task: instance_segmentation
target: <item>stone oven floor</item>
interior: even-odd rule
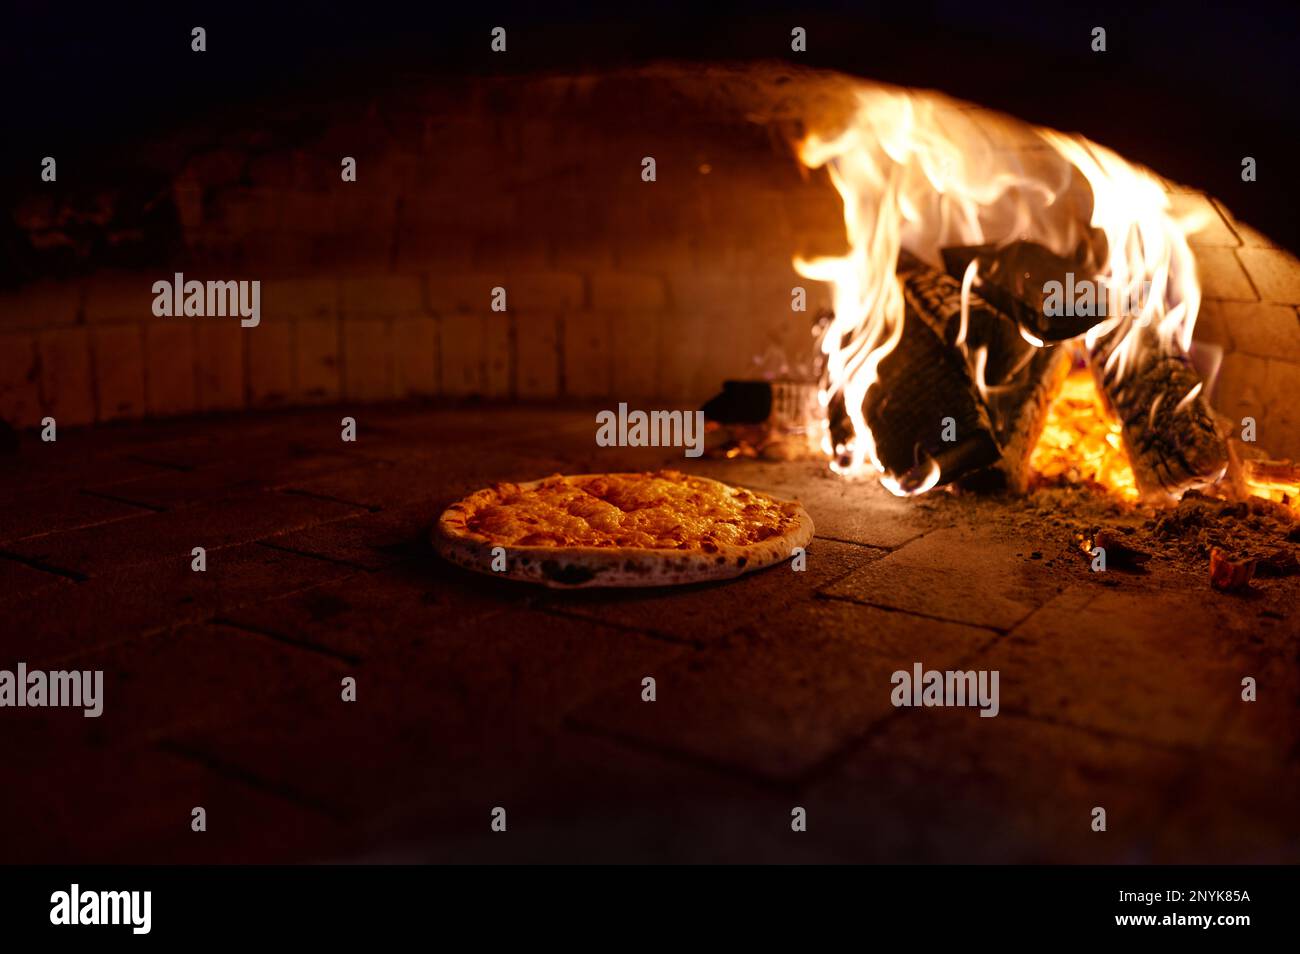
[[[1300,680],[1296,578],[1265,581],[1245,598],[1211,591],[1204,574],[1153,561],[1146,574],[1094,573],[1072,549],[1073,516],[1029,502],[939,495],[899,501],[872,484],[840,482],[811,464],[683,459],[675,453],[596,448],[587,410],[397,406],[281,412],[61,431],[56,445],[27,438],[18,454],[0,458],[0,611],[5,619],[2,669],[104,669],[104,715],[92,720],[70,709],[0,708],[0,846],[3,861],[801,861],[1300,862]],[[818,526],[804,573],[781,566],[730,582],[653,591],[553,593],[462,571],[431,554],[426,532],[445,503],[492,480],[665,465],[802,498]],[[980,719],[974,709],[894,709],[889,675],[918,661],[927,669],[998,669],[1001,715]],[[340,442],[341,415],[357,417],[358,442]],[[207,547],[207,572],[190,571],[194,546]],[[507,833],[489,831],[494,807],[507,809]],[[641,702],[642,677],[657,679],[657,702]],[[1258,702],[1240,701],[1245,676],[1258,680]],[[791,832],[793,807],[807,809],[807,832]],[[345,676],[357,679],[357,702],[340,699]],[[206,809],[207,831],[191,832],[193,807]],[[1090,829],[1095,806],[1107,809],[1107,831]]]

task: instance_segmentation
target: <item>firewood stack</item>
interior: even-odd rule
[[[1043,288],[1049,282],[1097,275],[1097,245],[1084,242],[1069,260],[1031,242],[1004,245],[942,249],[942,270],[904,251],[897,266],[905,298],[904,328],[898,346],[880,362],[878,381],[867,391],[863,411],[875,441],[878,459],[906,491],[916,489],[936,462],[940,469],[939,483],[1024,492],[1030,480],[1029,459],[1043,429],[1049,405],[1076,361],[1086,361],[1108,406],[1122,424],[1125,447],[1143,496],[1167,499],[1220,480],[1228,467],[1228,450],[1216,427],[1202,389],[1192,394],[1200,379],[1187,357],[1149,337],[1142,338],[1133,363],[1122,376],[1106,363],[1127,329],[1123,325],[1086,350],[1081,336],[1105,317],[1046,315]],[[966,325],[962,327],[961,280],[972,260],[977,263],[978,282],[971,291]],[[840,439],[848,432],[842,405],[831,404],[832,439]]]

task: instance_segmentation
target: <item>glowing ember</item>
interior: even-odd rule
[[[1300,515],[1300,465],[1287,461],[1247,460],[1243,468],[1245,482],[1250,493],[1255,496],[1265,498],[1288,507]]]
[[[1122,443],[1122,427],[1105,406],[1095,384],[1092,374],[1086,369],[1076,369],[1066,379],[1059,394],[1049,408],[1043,432],[1030,458],[1030,468],[1042,479],[1054,482],[1098,485],[1127,501],[1136,502],[1140,496],[1132,469]]]

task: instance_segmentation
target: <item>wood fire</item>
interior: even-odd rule
[[[1083,137],[1035,127],[1041,148],[1023,152],[999,146],[1000,130],[938,94],[874,87],[859,91],[856,113],[838,130],[806,136],[799,155],[807,166],[826,168],[843,201],[848,254],[794,262],[800,274],[831,284],[834,312],[820,339],[824,368],[822,396],[833,468],[852,475],[874,471],[895,495],[919,494],[938,486],[997,487],[1022,492],[1041,480],[1095,484],[1128,502],[1174,503],[1190,491],[1238,499],[1249,492],[1189,351],[1202,291],[1188,237],[1204,223],[1175,213],[1156,176]]]

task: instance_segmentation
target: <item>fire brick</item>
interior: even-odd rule
[[[141,323],[104,326],[93,330],[91,339],[94,361],[100,419],[138,418],[145,413],[145,383],[144,332]]]
[[[72,425],[89,423],[95,419],[94,397],[91,387],[92,380],[88,333],[85,328],[71,328],[63,330],[43,332],[39,337],[39,345],[42,377],[41,384],[45,410],[61,424]]]
[[[159,415],[180,414],[194,410],[197,406],[196,327],[190,320],[174,319],[153,319],[145,328],[146,370],[146,391],[149,413]]]

